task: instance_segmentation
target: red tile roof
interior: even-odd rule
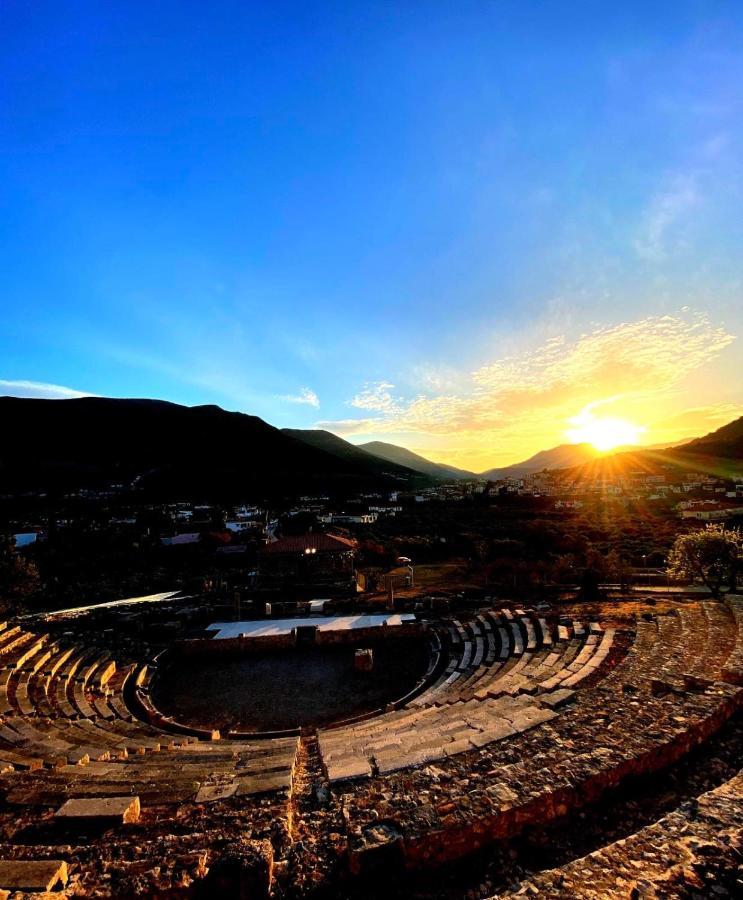
[[[320,533],[309,533],[304,535],[283,537],[261,548],[261,552],[268,553],[304,553],[306,549],[313,549],[318,552],[343,552],[356,549],[356,541],[336,535]]]

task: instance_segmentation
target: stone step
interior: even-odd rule
[[[87,824],[106,826],[121,824],[133,824],[139,821],[140,815],[140,798],[136,796],[122,796],[91,798],[72,798],[66,801],[55,813],[56,820],[62,823]]]
[[[68,881],[67,863],[62,860],[0,860],[0,889],[8,891],[39,892],[49,892],[59,885],[64,888]]]

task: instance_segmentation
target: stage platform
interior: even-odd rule
[[[315,627],[319,632],[350,631],[385,627],[392,628],[415,623],[416,617],[410,612],[400,614],[381,614],[346,616],[290,618],[286,619],[230,622],[215,622],[208,627],[209,631],[217,631],[213,639],[217,640],[238,638],[242,635],[249,637],[274,637],[291,634],[294,629],[305,627]]]

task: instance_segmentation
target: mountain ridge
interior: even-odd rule
[[[0,445],[0,493],[27,490],[65,491],[113,483],[133,484],[158,496],[217,496],[321,490],[355,490],[365,487],[418,487],[424,479],[455,479],[519,477],[547,469],[569,469],[584,466],[601,467],[624,454],[625,462],[666,462],[689,467],[712,457],[730,460],[743,459],[743,416],[704,436],[665,449],[625,448],[598,457],[589,444],[565,444],[539,452],[521,463],[490,469],[479,475],[429,460],[403,447],[378,441],[355,445],[323,429],[278,429],[256,416],[224,410],[213,404],[189,407],[162,400],[91,397],[56,399],[0,397],[0,415],[5,439]]]
[[[481,473],[480,477],[490,480],[496,480],[506,477],[521,477],[548,469],[570,468],[609,459],[627,453],[638,455],[647,452],[692,452],[706,448],[705,453],[712,449],[712,439],[715,438],[715,450],[733,450],[733,455],[743,449],[743,437],[740,433],[743,427],[736,424],[743,421],[743,417],[702,438],[688,439],[642,446],[621,446],[608,453],[598,453],[590,443],[564,444],[538,452],[524,461],[507,466],[492,468]],[[718,432],[725,430],[724,439],[716,438]],[[714,453],[713,455],[726,455],[723,453]]]
[[[474,473],[444,464],[436,463],[399,445],[378,441],[373,441],[358,445],[358,447],[375,456],[407,467],[431,476],[448,480],[464,480],[473,479],[479,477]]]
[[[353,461],[379,469],[379,472],[407,477],[421,475],[420,471],[409,468],[373,454],[343,439],[331,432],[321,429],[300,429],[282,428],[281,432],[306,443],[311,446],[324,450],[346,460]]]
[[[480,473],[480,477],[489,480],[497,480],[508,477],[518,478],[548,469],[556,469],[579,465],[596,458],[596,453],[590,444],[585,443],[579,444],[562,444],[555,447],[540,451],[523,461],[503,467],[496,467]]]
[[[660,474],[669,468],[686,471],[716,472],[723,477],[740,476],[740,471],[731,464],[743,459],[743,416],[706,435],[675,446],[654,450],[650,448],[639,447],[595,459],[578,466],[566,467],[564,471],[566,475],[582,477],[597,477],[604,471],[616,471],[618,467],[643,471],[649,474]]]
[[[67,491],[113,483],[136,484],[142,490],[161,497],[217,497],[323,489],[342,490],[375,485],[398,486],[414,480],[413,476],[382,474],[376,464],[364,464],[363,459],[346,460],[292,437],[256,416],[224,410],[214,404],[188,407],[166,401],[135,398],[102,398],[40,399],[0,397],[0,415],[5,439],[0,446],[0,492],[26,490]]]
[[[673,448],[674,452],[691,453],[701,452],[717,456],[736,458],[743,455],[743,415],[736,419],[705,435]]]

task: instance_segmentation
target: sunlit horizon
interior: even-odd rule
[[[589,404],[582,412],[571,420],[571,427],[567,429],[565,433],[570,443],[589,443],[598,451],[608,451],[621,446],[630,446],[637,445],[639,437],[646,431],[646,426],[635,424],[625,419],[609,416],[596,416],[592,410],[597,404]]]
[[[565,423],[566,427],[544,442],[505,458],[495,453],[472,457],[474,461],[470,466],[465,465],[462,456],[444,452],[400,440],[392,440],[390,435],[386,434],[374,437],[345,438],[357,445],[377,440],[400,446],[439,464],[457,466],[477,474],[490,468],[505,467],[523,462],[542,451],[546,451],[565,444],[590,446],[595,452],[596,459],[632,450],[652,450],[675,446],[702,437],[742,415],[742,409],[713,427],[675,432],[670,438],[661,432],[655,433],[644,426],[614,418],[599,418],[577,427],[569,427],[580,415]],[[482,465],[483,458],[488,461]]]
[[[317,13],[297,4],[225,6],[157,6],[130,8],[11,4],[4,10],[0,100],[11,113],[0,120],[0,183],[3,195],[0,393],[44,397],[150,397],[188,405],[211,404],[255,415],[278,427],[326,429],[352,442],[386,441],[471,472],[508,465],[572,440],[586,441],[603,453],[623,445],[663,445],[706,434],[743,414],[739,337],[743,331],[743,93],[743,10],[732,4],[615,4],[590,10],[574,4],[435,4],[340,4]],[[593,423],[574,422],[590,407]]]

